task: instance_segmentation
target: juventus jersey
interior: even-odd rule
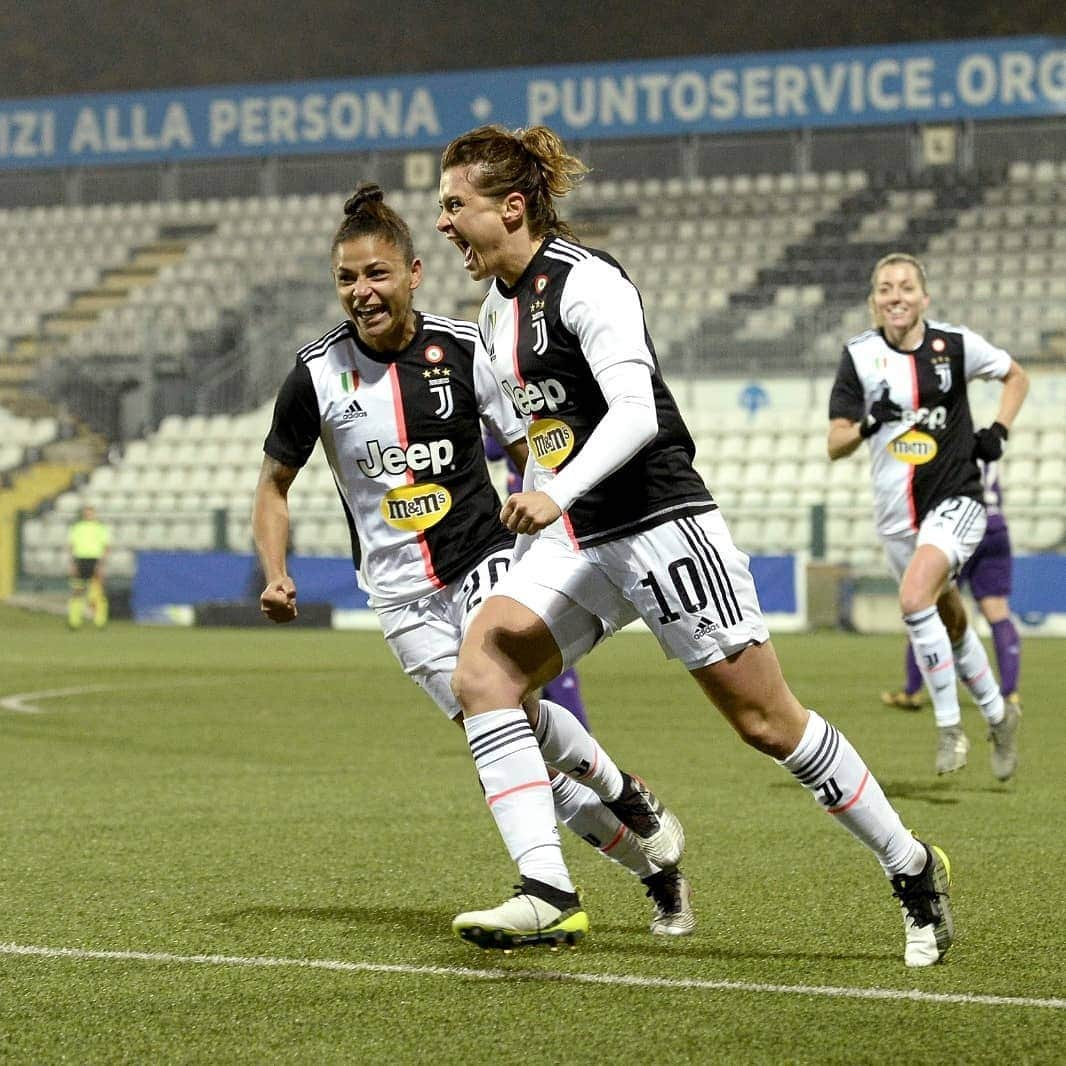
[[[266,454],[289,467],[302,468],[320,437],[347,516],[359,583],[376,606],[414,600],[461,577],[489,552],[514,541],[499,520],[500,503],[488,474],[482,443],[482,424],[508,444],[522,437],[523,428],[492,378],[474,324],[419,312],[416,337],[401,353],[377,353],[361,345],[354,325],[347,320],[302,350],[278,394],[271,429],[263,446]]]
[[[956,496],[983,500],[983,488],[977,463],[972,457],[974,429],[967,394],[967,382],[975,377],[1003,379],[1010,369],[1011,356],[968,329],[937,322],[926,322],[924,338],[913,352],[900,351],[888,344],[880,330],[869,330],[847,341],[832,390],[828,417],[861,422],[888,385],[890,398],[902,407],[903,419],[882,425],[867,441],[870,453],[876,523],[879,534],[889,536],[917,529],[925,515],[945,499]]]
[[[717,507],[692,464],[695,446],[659,371],[637,291],[612,256],[556,237],[547,237],[513,288],[496,279],[481,309],[479,325],[497,381],[527,426],[534,489],[541,489],[580,452],[608,408],[593,372],[615,363],[637,360],[650,367],[658,421],[658,435],[630,460],[571,504],[560,525],[574,545],[583,548],[631,535],[670,520]]]

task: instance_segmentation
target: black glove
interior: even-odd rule
[[[860,425],[859,433],[861,438],[866,439],[876,432],[885,423],[901,420],[903,413],[901,406],[890,399],[890,390],[887,384],[883,388],[881,396],[873,402],[869,413]]]
[[[972,453],[972,458],[991,462],[1001,458],[1005,449],[1005,443],[1009,436],[1007,428],[999,422],[993,422],[991,426],[977,431],[974,436],[974,443]]]

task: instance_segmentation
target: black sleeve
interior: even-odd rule
[[[860,423],[866,415],[864,391],[855,369],[854,362],[847,347],[845,346],[832,389],[829,404],[829,419],[843,418]]]
[[[276,400],[271,428],[264,443],[264,452],[273,459],[295,469],[302,468],[309,459],[320,436],[320,415],[315,391],[307,365],[298,359],[281,387]]]

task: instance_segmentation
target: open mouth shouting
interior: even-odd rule
[[[463,258],[464,269],[468,270],[472,269],[474,262],[474,251],[471,245],[461,237],[454,234],[448,237],[449,241],[458,249]]]

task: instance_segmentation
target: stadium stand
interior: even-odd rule
[[[0,210],[0,362],[5,380],[44,386],[67,369],[106,383],[138,373],[145,357],[174,360],[203,413],[165,413],[85,479],[23,522],[21,568],[29,578],[57,577],[66,570],[65,528],[82,499],[91,499],[115,530],[114,574],[130,576],[138,549],[250,550],[248,513],[274,392],[299,346],[333,326],[340,316],[324,268],[343,196],[318,194]],[[843,340],[867,327],[865,300],[870,265],[883,253],[902,246],[925,258],[936,300],[951,317],[985,333],[1028,363],[1035,356],[1054,357],[1066,319],[1066,164],[1018,164],[990,176],[871,174],[861,170],[586,182],[574,196],[571,220],[583,238],[614,253],[627,268],[645,296],[649,325],[668,374],[828,375],[834,369]],[[869,517],[869,486],[864,463],[826,463],[824,412],[706,418],[698,408],[687,413],[698,436],[698,462],[747,550],[763,553],[817,549],[860,570],[882,565]],[[1066,431],[1059,419],[1027,413],[1012,438],[1005,466],[1012,526],[1019,551],[1052,550],[1065,542]],[[434,231],[435,193],[398,189],[389,199],[409,220],[427,271],[419,305],[469,318],[483,291],[459,271],[454,252]],[[328,469],[318,454],[294,486],[294,547],[303,554],[344,555],[350,546]],[[22,462],[20,449],[56,434],[46,419],[8,433],[0,450],[0,473]],[[50,258],[49,237],[70,234],[76,251],[60,282]],[[223,377],[240,380],[234,401],[204,386]]]
[[[581,232],[619,256],[645,295],[650,324],[664,359],[777,373],[816,368],[835,358],[841,338],[865,326],[863,303],[870,264],[891,248],[905,247],[927,259],[930,276],[953,314],[1025,357],[1066,326],[1066,174],[1052,165],[1012,167],[1005,175],[867,175],[865,171],[746,175],[709,179],[588,181],[575,198],[572,217]],[[303,335],[333,317],[331,296],[321,286],[323,263],[343,198],[316,194],[0,211],[0,345],[8,371],[44,356],[135,358],[145,351],[178,356],[217,345],[230,317],[243,321],[258,289],[283,285],[302,293],[298,308],[285,308],[291,324],[282,341],[290,349],[294,327]],[[456,270],[451,251],[432,230],[436,212],[433,193],[400,191],[391,199],[409,218],[427,268],[422,303],[455,313],[476,301],[481,291]],[[58,232],[77,233],[77,263],[58,286],[47,239]]]
[[[62,572],[66,562],[65,529],[83,499],[93,501],[114,530],[117,547],[111,568],[116,575],[131,576],[137,549],[250,551],[249,508],[270,418],[269,404],[240,416],[169,416],[149,438],[131,442],[119,463],[98,467],[81,487],[57,498],[54,510],[30,519],[24,525],[23,565],[28,575],[47,576]],[[828,464],[825,455],[825,419],[777,414],[747,427],[725,417],[699,431],[697,463],[731,521],[737,541],[752,553],[770,554],[814,550],[820,509],[824,507],[826,556],[861,571],[881,567],[881,554],[870,519],[870,488],[865,462]],[[1059,422],[1031,418],[1019,426],[1004,464],[1008,504],[1018,551],[1055,550],[1066,538],[1066,433]],[[294,548],[302,555],[347,555],[349,542],[329,468],[319,450],[292,487]]]

